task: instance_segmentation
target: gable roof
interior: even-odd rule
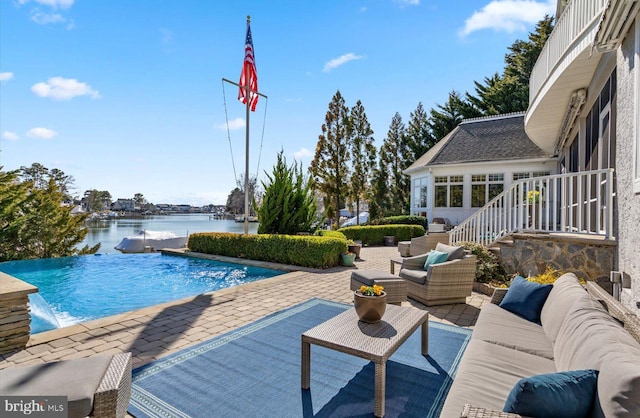
[[[498,161],[527,159],[549,157],[546,153],[531,141],[524,130],[524,112],[510,114],[468,119],[462,122],[428,151],[414,162],[406,171],[410,171],[422,167],[436,165]]]

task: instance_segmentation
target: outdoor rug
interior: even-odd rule
[[[301,333],[352,307],[347,305],[320,299],[312,299],[306,302],[273,314],[241,328],[135,369],[129,413],[139,417],[371,417],[374,409],[374,363],[311,344],[311,385],[309,390],[301,390]],[[386,417],[438,417],[460,360],[472,332],[467,329],[429,322],[429,356],[422,356],[420,346],[420,328],[405,342],[387,362],[386,375]]]

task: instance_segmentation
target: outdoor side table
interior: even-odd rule
[[[387,305],[385,314],[380,322],[372,324],[360,322],[354,308],[351,308],[329,320],[303,333],[301,337],[301,389],[310,389],[310,362],[311,358],[310,345],[314,344],[375,362],[375,382],[374,386],[375,400],[374,414],[378,417],[384,416],[385,406],[386,361],[406,340],[417,328],[421,325],[421,354],[428,355],[428,311],[421,310],[416,308]]]

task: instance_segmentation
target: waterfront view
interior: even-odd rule
[[[88,222],[89,231],[85,239],[77,247],[81,248],[85,245],[92,246],[101,242],[101,249],[97,252],[102,254],[119,253],[114,248],[123,238],[137,234],[140,230],[161,231],[170,231],[179,236],[185,236],[197,232],[222,232],[243,233],[244,224],[229,220],[212,219],[208,214],[177,214],[173,215],[150,215],[143,218],[129,219],[118,218]],[[258,223],[249,223],[249,234],[257,233]]]

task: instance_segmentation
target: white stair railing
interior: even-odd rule
[[[615,188],[613,182],[614,168],[530,178],[517,181],[470,217],[450,231],[450,242],[455,243],[465,241],[475,242],[488,246],[506,235],[517,232],[560,232],[580,234],[601,235],[611,239],[613,231],[613,200],[615,196]]]

